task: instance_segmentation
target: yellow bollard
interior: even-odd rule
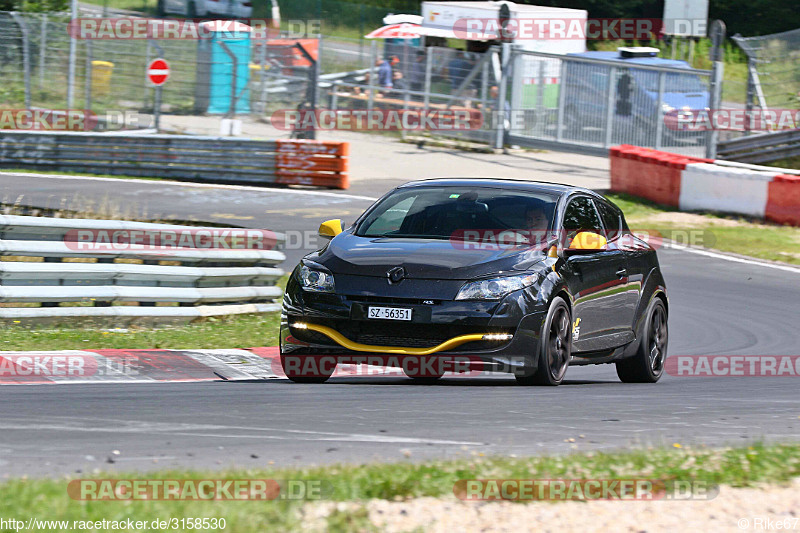
[[[92,63],[92,93],[95,95],[108,95],[110,92],[111,79],[114,66],[113,62],[94,60]]]

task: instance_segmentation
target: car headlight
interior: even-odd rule
[[[306,266],[302,266],[299,271],[298,277],[301,287],[305,290],[317,292],[334,292],[334,279],[332,274],[318,270],[312,269]]]
[[[494,278],[469,282],[463,285],[456,297],[456,300],[496,300],[514,291],[528,287],[534,284],[537,280],[538,276],[535,274],[526,274],[524,275]]]
[[[662,111],[664,114],[668,114],[676,109],[668,104],[664,103],[662,105]]]

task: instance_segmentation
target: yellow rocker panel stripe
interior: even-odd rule
[[[362,352],[372,352],[396,354],[409,355],[428,355],[456,347],[469,342],[482,340],[485,334],[473,334],[461,335],[450,339],[434,347],[428,348],[397,347],[370,345],[363,344],[352,341],[331,328],[315,324],[305,323],[306,329],[322,333],[342,346],[350,350]]]

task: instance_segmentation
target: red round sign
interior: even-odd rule
[[[146,71],[147,80],[154,85],[159,86],[165,83],[170,74],[170,69],[168,64],[164,59],[158,58],[150,62]]]

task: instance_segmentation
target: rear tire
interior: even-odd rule
[[[538,365],[536,371],[531,374],[515,375],[517,382],[522,385],[538,385],[557,386],[561,384],[565,375],[571,359],[571,317],[569,309],[563,298],[557,297],[552,301],[542,328],[539,346],[538,359]]]
[[[191,1],[193,2],[189,2],[187,9],[187,18],[192,19],[198,18],[197,17],[197,12],[195,2]]]
[[[296,383],[313,384],[325,383],[331,376],[335,370],[335,365],[330,373],[320,373],[320,372],[305,374],[292,370],[287,370],[286,358],[286,354],[281,354],[280,359],[281,365],[288,379]],[[296,357],[304,357],[302,356],[293,356]],[[302,367],[306,365],[299,365]]]
[[[164,18],[166,14],[164,2],[166,0],[158,0],[157,5],[157,16],[160,18]]]
[[[647,312],[640,344],[634,356],[616,362],[616,368],[618,376],[623,383],[654,383],[658,381],[663,373],[665,360],[667,356],[668,334],[668,328],[667,321],[668,317],[664,303],[660,298],[656,297],[651,303]]]

